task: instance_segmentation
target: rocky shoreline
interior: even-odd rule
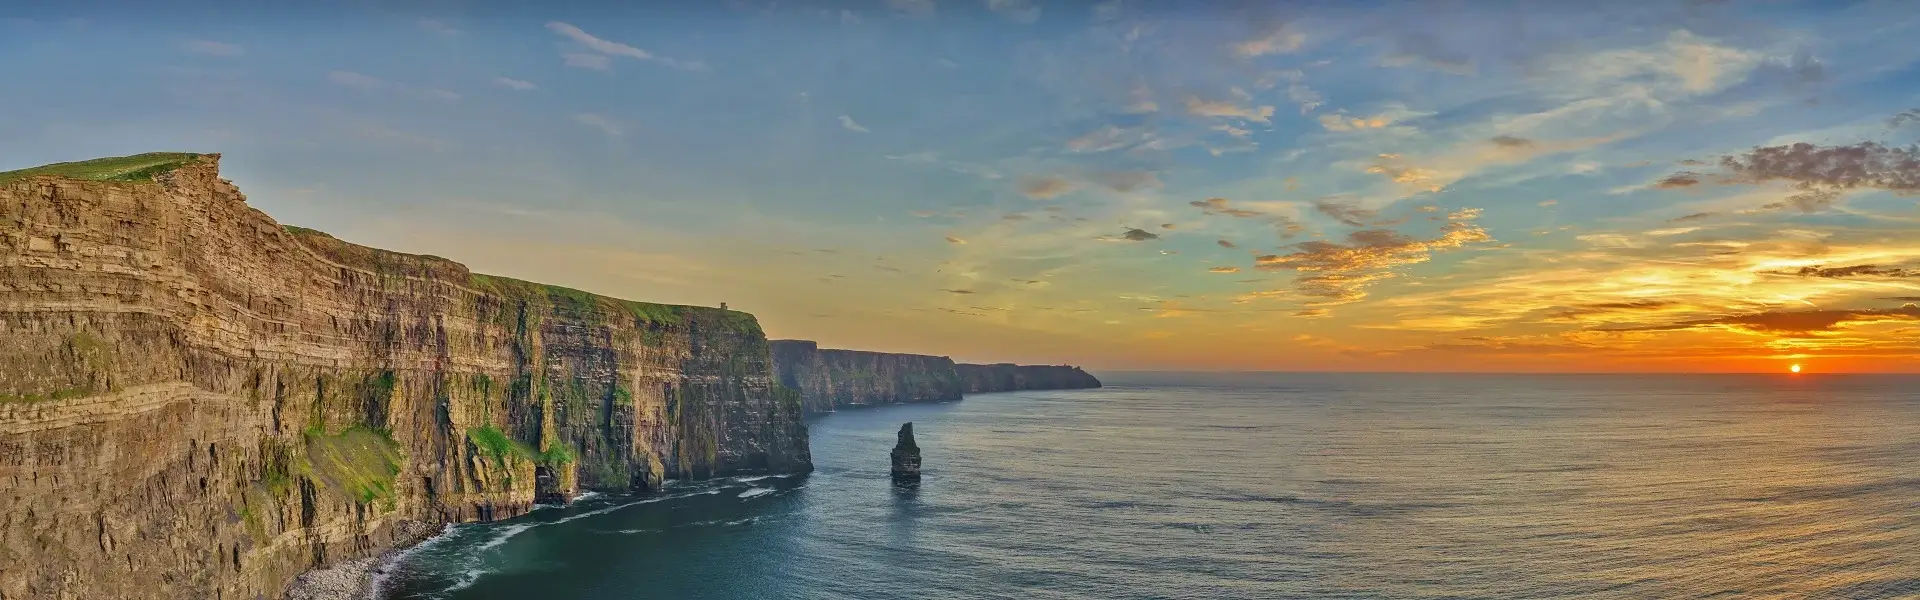
[[[355,559],[305,573],[298,577],[284,596],[285,600],[377,600],[378,596],[374,575],[376,566],[388,563],[399,552],[391,551],[380,556]]]
[[[384,596],[384,576],[398,567],[400,562],[413,550],[431,541],[447,530],[434,531],[427,523],[409,522],[401,525],[411,542],[398,544],[376,555],[349,560],[307,571],[297,577],[282,596],[283,600],[381,600]]]

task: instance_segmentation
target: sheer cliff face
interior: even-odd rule
[[[807,412],[829,412],[837,408],[902,403],[954,401],[961,398],[961,386],[952,361],[946,357],[828,349],[819,349],[815,342],[802,340],[776,340],[771,342],[777,383],[799,393]]]
[[[1099,380],[1078,367],[1046,365],[1018,365],[1001,363],[988,365],[968,364],[955,365],[965,393],[979,393],[1027,390],[1100,388]]]
[[[372,250],[274,223],[218,176],[214,155],[145,184],[33,178],[0,184],[0,551],[0,598],[275,598],[293,577],[308,568],[410,541],[449,521],[504,518],[525,512],[538,497],[564,497],[582,488],[653,488],[666,479],[811,468],[799,397],[772,384],[768,344],[752,315],[716,309],[634,303],[515,280],[474,275],[450,260]]]

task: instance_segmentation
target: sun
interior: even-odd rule
[[[1799,364],[1792,364],[1788,369],[1793,373],[1800,373],[1802,370],[1802,366]]]

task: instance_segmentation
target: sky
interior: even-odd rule
[[[1107,369],[1640,372],[1920,371],[1920,14],[1907,2],[1072,2],[1053,0],[732,1],[632,6],[584,2],[357,2],[328,7],[231,1],[119,3],[80,1],[14,9],[0,21],[0,169],[151,151],[222,152],[222,170],[273,218],[379,248],[449,257],[473,269],[637,300],[730,307],[756,313],[768,334],[840,347]]]

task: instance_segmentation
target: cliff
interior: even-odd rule
[[[1021,390],[1076,389],[1101,387],[1101,381],[1076,366],[1018,365],[1002,363],[989,365],[967,364],[956,364],[956,371],[962,383],[964,393],[982,393]]]
[[[525,513],[538,498],[564,498],[583,488],[655,488],[667,479],[811,469],[800,397],[773,384],[768,343],[753,315],[720,309],[627,302],[568,289],[475,274],[451,260],[375,250],[273,222],[217,174],[218,155],[146,155],[0,174],[0,532],[0,599],[270,598],[303,570],[413,541],[445,522],[498,519]]]
[[[829,412],[842,407],[960,400],[963,394],[1038,389],[1073,389],[1101,387],[1099,380],[1078,368],[1068,366],[980,365],[956,364],[946,357],[818,348],[817,342],[802,340],[775,340],[771,342],[776,380],[780,385],[797,391],[807,412]]]
[[[961,384],[952,361],[946,357],[817,348],[816,342],[801,340],[773,340],[771,344],[776,381],[782,386],[798,391],[807,412],[829,412],[841,407],[902,403],[953,401],[961,399]]]

